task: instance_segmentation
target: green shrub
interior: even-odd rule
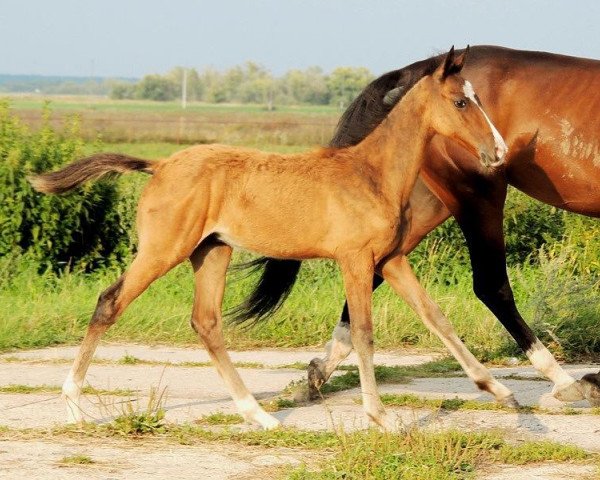
[[[71,119],[60,134],[50,127],[50,111],[47,105],[43,112],[44,124],[39,131],[32,133],[11,113],[7,102],[0,102],[0,256],[12,254],[25,254],[39,263],[41,270],[50,267],[56,271],[68,267],[89,270],[120,262],[130,254],[129,233],[132,215],[118,207],[117,185],[100,182],[86,185],[67,195],[57,196],[44,195],[34,191],[26,179],[27,175],[55,169],[82,156],[83,142],[78,135],[78,122],[76,118]]]

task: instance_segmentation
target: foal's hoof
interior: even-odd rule
[[[519,409],[520,405],[512,393],[511,395],[510,395],[499,400],[498,401],[499,404],[505,407],[513,409]]]
[[[596,407],[600,407],[600,372],[596,374],[586,374],[577,382],[579,385],[585,398],[587,399],[591,406]]]
[[[368,414],[366,414],[372,424],[379,428],[384,432],[398,432],[403,430],[402,426],[399,424],[398,419],[395,415],[391,415],[388,412],[375,416]]]
[[[255,412],[251,415],[245,416],[246,421],[260,425],[264,430],[270,430],[275,429],[281,427],[281,422],[277,419],[263,410],[262,409]]]
[[[320,388],[327,380],[322,372],[322,366],[324,362],[319,358],[314,358],[309,364],[307,372],[308,378],[308,396],[310,400],[313,400],[321,398]]]
[[[585,399],[585,395],[580,380],[571,383],[565,386],[555,386],[552,392],[553,396],[557,399],[563,402],[574,402]]]

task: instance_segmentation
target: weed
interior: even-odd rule
[[[59,463],[63,465],[88,465],[96,463],[92,458],[86,455],[80,454],[75,454],[77,455],[67,456],[62,458]]]
[[[128,354],[125,354],[118,362],[118,364],[125,365],[136,365],[141,363],[141,360],[136,357],[133,356]]]
[[[380,383],[407,383],[416,378],[446,377],[456,375],[464,376],[464,374],[457,371],[460,367],[454,359],[445,358],[414,366],[375,366],[375,372],[376,380]],[[326,394],[358,387],[360,385],[360,381],[357,367],[347,367],[346,372],[342,375],[334,376],[326,383],[321,388],[321,393]]]
[[[504,444],[498,453],[497,458],[503,462],[517,465],[547,461],[561,462],[583,460],[590,458],[590,454],[577,446],[560,444],[548,441],[531,441],[516,445]]]
[[[36,385],[34,386],[18,384],[11,384],[4,386],[0,386],[0,393],[27,394],[32,394],[61,393],[63,387],[48,385]],[[84,386],[81,392],[85,394],[98,395],[130,396],[136,393],[134,390],[126,389],[99,389],[89,386]]]
[[[164,419],[165,415],[165,411],[163,407],[164,399],[164,390],[159,395],[156,390],[152,389],[145,409],[139,410],[135,408],[134,402],[126,402],[122,407],[122,413],[114,419],[110,426],[114,433],[123,436],[139,436],[143,435],[164,433],[166,428]]]
[[[384,394],[380,396],[382,401],[385,405],[402,407],[440,409],[453,411],[458,410],[489,410],[515,412],[515,408],[506,407],[498,403],[486,402],[481,402],[457,398],[447,399],[432,399],[424,398],[411,394]],[[517,410],[522,413],[530,413],[537,409],[533,407],[526,406],[522,406]]]
[[[220,412],[219,412],[203,416],[195,422],[198,424],[203,425],[228,425],[239,424],[244,422],[243,416],[236,414],[227,414]]]
[[[277,398],[272,400],[264,401],[259,402],[265,411],[270,412],[275,412],[284,409],[289,408],[293,408],[296,406],[296,402],[294,400],[285,398]]]

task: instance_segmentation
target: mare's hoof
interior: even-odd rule
[[[579,401],[584,399],[585,397],[581,383],[581,381],[576,381],[564,386],[559,387],[555,386],[552,392],[553,396],[557,399],[563,402],[574,402]]]
[[[519,409],[520,405],[512,393],[511,395],[499,400],[498,401],[499,404],[505,407],[515,409]]]
[[[309,364],[307,373],[308,375],[308,391],[309,399],[313,400],[321,398],[320,388],[327,380],[322,372],[322,366],[324,362],[319,358],[314,358]]]
[[[600,372],[596,374],[586,374],[577,382],[582,390],[583,394],[592,407],[600,407]]]

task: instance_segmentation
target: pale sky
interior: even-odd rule
[[[317,65],[328,71],[338,66],[365,66],[375,74],[383,73],[448,49],[453,43],[458,49],[468,44],[493,44],[522,49],[541,50],[600,59],[600,0],[563,1],[541,0],[410,0],[222,0],[212,1],[188,0],[0,0],[0,74],[90,75],[140,77],[148,73],[163,73],[178,65],[200,69],[207,66],[223,69],[251,60],[261,64],[277,75],[291,69]]]

